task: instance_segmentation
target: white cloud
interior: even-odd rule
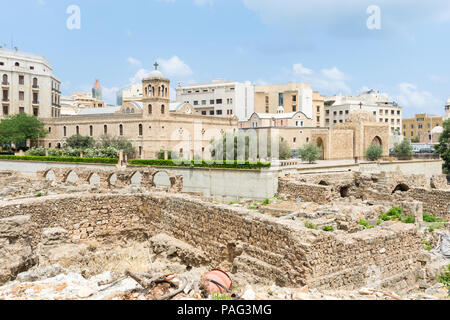
[[[128,63],[133,66],[140,66],[142,65],[141,61],[135,58],[131,57],[130,56],[127,60]]]
[[[412,112],[421,112],[434,113],[438,114],[442,113],[442,106],[444,102],[437,98],[431,93],[425,90],[420,90],[417,85],[405,82],[398,84],[396,93],[392,95],[398,102],[403,108],[405,113]]]
[[[301,76],[304,75],[310,75],[314,72],[310,69],[306,68],[301,64],[294,64],[293,69],[294,74]]]
[[[325,94],[350,93],[351,91],[350,87],[348,86],[347,81],[350,80],[350,76],[341,71],[337,67],[333,67],[329,69],[323,69],[318,72],[308,68],[299,63],[293,65],[291,73],[294,77],[296,81],[300,81],[310,83],[313,89],[314,90],[318,90]]]
[[[112,87],[110,88],[106,87],[102,87],[102,97],[104,101],[108,104],[112,105],[116,105],[116,98],[117,92],[121,89],[117,87]]]
[[[131,84],[140,83],[144,77],[145,78],[148,75],[150,71],[146,69],[142,68],[138,70],[133,77],[129,79],[129,80]]]
[[[190,67],[177,56],[174,56],[169,59],[163,59],[161,58],[157,60],[160,65],[162,73],[166,76],[171,77],[180,78],[184,78],[193,74],[193,73]]]

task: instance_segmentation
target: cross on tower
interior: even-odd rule
[[[363,103],[361,101],[360,103],[359,106],[360,104],[360,109],[362,109]]]
[[[154,65],[156,71],[159,65],[156,61]]]

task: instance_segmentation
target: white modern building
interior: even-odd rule
[[[339,123],[344,123],[351,112],[361,109],[372,112],[376,116],[377,122],[382,122],[390,124],[390,132],[392,136],[397,130],[400,134],[402,131],[402,107],[395,102],[389,102],[387,96],[377,91],[371,90],[370,91],[364,92],[355,97],[349,95],[326,97],[325,102],[325,126],[332,127]]]
[[[116,103],[119,107],[120,106],[127,102],[134,101],[142,101],[143,93],[142,88],[143,90],[142,84],[132,84],[119,90],[116,95]]]
[[[0,47],[0,59],[1,101],[0,119],[11,115],[23,113],[36,116],[40,118],[54,118],[60,116],[60,81],[57,77],[53,75],[53,70],[51,64],[43,56],[4,49]]]
[[[198,83],[183,87],[179,83],[176,90],[176,100],[180,103],[188,103],[195,107],[196,112],[202,115],[221,116],[228,117],[231,115],[236,115],[240,121],[246,121],[254,112],[254,86],[249,82],[242,83],[231,81],[226,81],[223,79],[216,79],[206,83]]]

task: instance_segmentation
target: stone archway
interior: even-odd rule
[[[401,183],[397,185],[393,191],[392,194],[394,194],[399,191],[404,192],[406,192],[410,190],[410,187],[404,183]]]
[[[157,171],[153,176],[153,183],[155,187],[159,187],[170,188],[172,187],[172,182],[168,173],[169,172],[163,171]]]
[[[316,143],[319,148],[321,148],[322,152],[321,153],[320,160],[324,160],[325,158],[325,148],[324,143],[321,137],[319,137],[318,139],[317,137]]]
[[[382,140],[379,136],[375,136],[373,140],[372,141],[371,145],[375,145],[381,147],[383,146]]]

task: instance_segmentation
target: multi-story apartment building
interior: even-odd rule
[[[398,103],[388,101],[387,97],[374,90],[371,90],[360,94],[356,97],[347,95],[343,96],[339,96],[327,97],[325,103],[325,126],[333,128],[336,124],[345,123],[351,112],[358,110],[365,110],[371,112],[376,118],[377,122],[380,122],[388,124],[390,128],[390,134],[394,135],[396,131],[400,134],[402,130],[402,107],[397,104]]]
[[[100,84],[98,79],[92,89],[92,93],[84,92],[74,92],[69,96],[61,96],[61,115],[65,116],[69,115],[73,115],[77,114],[84,109],[89,108],[103,108],[107,107],[107,103],[102,100],[102,90]]]
[[[249,82],[242,83],[231,81],[226,81],[222,79],[216,79],[206,83],[200,83],[194,84],[184,87],[179,83],[176,90],[176,101],[180,103],[188,103],[194,106],[196,113],[203,115],[216,116],[223,116],[228,117],[233,115],[237,116],[239,120],[247,120],[254,112],[254,86]]]
[[[429,142],[432,138],[433,129],[443,126],[443,122],[445,121],[445,117],[441,116],[436,116],[424,114],[416,114],[414,118],[403,119],[403,134],[405,138],[412,140],[416,142]]]
[[[4,49],[0,47],[0,57],[1,101],[0,119],[4,118],[10,115],[23,113],[36,116],[42,118],[54,118],[60,116],[60,80],[53,73],[52,66],[43,56]]]
[[[142,101],[143,95],[142,89],[142,85],[140,84],[132,84],[119,90],[116,95],[116,103],[119,107],[120,106],[127,102],[134,101]]]
[[[255,113],[261,113],[274,114],[282,112],[289,113],[294,112],[302,112],[307,118],[312,119],[315,127],[323,127],[325,123],[324,110],[324,98],[319,93],[312,90],[309,84],[303,83],[287,83],[289,84],[269,85],[265,85],[255,86]]]

